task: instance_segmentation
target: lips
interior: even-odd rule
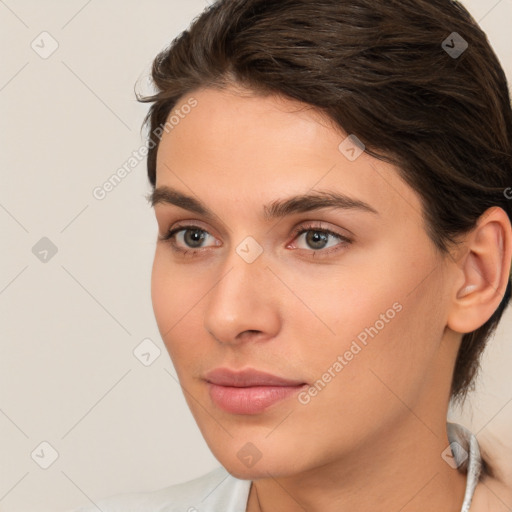
[[[210,397],[215,404],[225,411],[234,414],[258,414],[280,401],[290,397],[297,393],[308,384],[303,381],[283,378],[269,373],[251,369],[237,372],[224,368],[217,368],[207,373],[205,377],[209,390]]]
[[[294,386],[304,384],[304,381],[287,379],[268,373],[252,369],[237,372],[224,368],[218,368],[206,373],[205,380],[214,384],[224,386],[239,387],[262,386]]]

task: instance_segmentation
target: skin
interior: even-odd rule
[[[418,194],[398,177],[396,168],[364,154],[350,162],[337,148],[347,135],[309,106],[277,96],[259,96],[232,86],[224,90],[200,89],[179,101],[177,110],[193,95],[198,105],[162,138],[158,151],[156,188],[167,185],[199,200],[217,215],[213,220],[172,204],[154,204],[160,238],[176,225],[194,225],[208,233],[199,250],[183,230],[173,241],[180,248],[197,251],[194,255],[179,253],[169,241],[157,240],[152,277],[152,299],[156,319],[194,418],[215,457],[235,477],[253,480],[247,511],[282,511],[460,511],[467,479],[440,457],[448,445],[446,422],[451,377],[461,337],[484,323],[498,306],[505,291],[512,254],[512,227],[503,209],[490,208],[449,258],[438,253],[425,231]],[[250,367],[313,385],[361,333],[397,302],[403,307],[307,405],[292,396],[255,415],[229,414],[210,400],[204,374],[219,366],[240,370]],[[262,218],[262,205],[294,195],[332,189],[368,203],[378,214],[359,210],[321,209],[267,221]],[[293,229],[304,224],[314,233],[323,227],[350,238],[351,244],[329,236],[323,249],[313,245],[307,233],[295,237]],[[246,263],[235,250],[248,235],[254,238],[264,251],[253,263]],[[250,441],[262,456],[251,468],[243,464],[236,453]]]

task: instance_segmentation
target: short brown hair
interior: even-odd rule
[[[512,183],[512,113],[506,77],[483,31],[463,6],[452,0],[220,0],[209,7],[154,60],[151,74],[158,93],[138,100],[152,103],[145,121],[149,126],[148,178],[154,188],[156,180],[156,157],[160,138],[155,131],[164,124],[180,98],[200,87],[222,88],[232,84],[239,84],[257,93],[282,95],[311,105],[329,117],[346,133],[356,135],[364,144],[368,154],[396,165],[402,178],[420,195],[426,231],[440,252],[446,255],[459,236],[474,228],[478,219],[488,207],[499,206],[512,218],[511,203],[504,192]],[[478,371],[480,356],[510,299],[511,283],[509,279],[503,299],[489,320],[473,332],[464,334],[455,366],[451,390],[452,399],[463,401]],[[464,50],[459,56],[449,52],[456,42]]]

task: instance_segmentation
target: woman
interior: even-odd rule
[[[476,437],[463,426],[446,422],[449,401],[462,402],[478,370],[479,358],[511,297],[512,209],[507,192],[512,182],[512,114],[505,76],[481,29],[462,6],[450,0],[223,0],[212,5],[154,61],[152,76],[158,91],[150,100],[148,172],[159,232],[152,275],[152,298],[156,319],[193,416],[221,468],[192,481],[152,493],[118,496],[96,504],[100,510],[257,512],[280,511],[503,511],[512,509],[511,485],[495,476],[493,461],[483,460]]]

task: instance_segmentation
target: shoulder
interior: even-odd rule
[[[480,481],[475,490],[472,503],[471,512],[510,512],[512,505],[512,487],[496,478],[488,476]]]
[[[229,474],[225,468],[219,467],[197,478],[152,492],[119,494],[74,511],[76,512],[121,512],[206,512],[220,510],[227,512],[245,512],[251,482],[247,480],[240,480]]]
[[[509,512],[512,508],[512,446],[510,443],[510,436],[507,431],[501,432],[497,431],[491,432],[488,428],[486,433],[479,438],[480,447],[484,458],[488,461],[492,474],[483,476],[476,487],[472,505],[471,512]]]

